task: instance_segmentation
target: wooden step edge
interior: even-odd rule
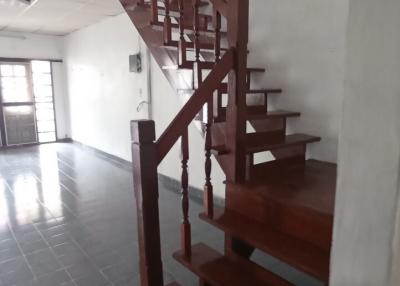
[[[202,69],[213,69],[215,66],[215,62],[205,62],[201,61],[200,63],[199,61],[199,68]],[[193,69],[194,65],[197,62],[193,61],[186,61],[185,63],[178,65],[179,68],[186,69]]]
[[[253,106],[247,106],[246,113],[246,118],[249,119],[257,119],[259,116],[261,119],[276,118],[298,117],[301,116],[301,113],[296,111],[282,110],[272,110],[268,111],[264,110],[266,109],[264,105],[255,105]],[[226,107],[221,107],[220,110],[222,114],[226,114]]]
[[[170,10],[172,11],[179,12],[179,9],[177,4],[173,4],[173,1],[170,5]],[[199,1],[199,7],[205,7],[209,6],[210,3],[206,1]],[[158,6],[158,8],[166,9],[163,6]],[[158,1],[157,2],[161,3],[164,1]]]
[[[257,95],[262,94],[266,95],[271,94],[280,94],[284,91],[281,89],[248,89],[250,90],[246,90],[246,94],[249,95]],[[225,94],[228,92],[226,87],[226,89],[220,89],[221,92]]]
[[[213,51],[214,49],[214,45],[210,43],[200,43],[200,49],[203,50]],[[172,40],[165,44],[163,45],[165,46],[178,47],[179,45],[179,41]],[[192,49],[194,49],[194,42],[186,42],[187,48]]]
[[[247,94],[280,94],[284,91],[281,89],[251,89],[246,91]]]
[[[281,110],[275,110],[273,111],[269,111],[262,113],[261,112],[257,113],[253,112],[253,113],[248,112],[245,117],[249,120],[255,120],[268,119],[283,118],[300,117],[302,113],[298,112],[289,111]]]
[[[200,242],[199,244],[193,245],[191,251],[191,256],[187,257],[180,251],[174,253],[173,256],[176,260],[202,279],[203,280],[214,286],[243,286],[247,285],[256,286],[288,286],[294,285],[284,280],[275,274],[248,260],[237,256],[233,257],[224,256],[215,250]]]
[[[269,151],[282,148],[308,144],[317,142],[322,141],[320,137],[313,136],[305,134],[298,134],[286,135],[283,140],[278,140],[275,142],[268,142],[266,137],[266,143],[255,142],[251,140],[251,134],[247,134],[250,135],[247,137],[247,141],[246,152],[249,154],[266,151]]]
[[[248,67],[247,70],[248,72],[261,73],[262,73],[266,72],[266,69],[264,68]]]
[[[232,211],[228,211],[216,207],[211,218],[204,213],[199,214],[200,218],[228,234],[242,240],[276,258],[323,281],[329,281],[330,253],[311,244],[282,233],[272,228]]]

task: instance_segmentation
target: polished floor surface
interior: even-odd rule
[[[71,143],[59,143],[5,150],[0,151],[0,286],[101,286],[105,285],[128,286],[138,285],[138,266],[136,220],[131,173],[127,167],[90,150]],[[178,264],[171,258],[171,253],[179,248],[180,197],[168,185],[160,181],[160,217],[162,237],[163,259],[166,282],[177,281],[184,286],[198,285],[196,277]],[[191,219],[193,226],[193,242],[202,241],[215,248],[221,250],[223,246],[223,234],[196,218],[202,207],[196,202],[191,200]],[[322,285],[305,275],[292,269],[264,254],[256,252],[253,259],[298,285],[305,286]]]

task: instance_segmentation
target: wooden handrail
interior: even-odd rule
[[[194,93],[189,100],[183,107],[168,127],[156,142],[157,158],[157,164],[160,164],[161,162],[179,138],[185,131],[187,127],[206,103],[209,101],[212,96],[214,91],[219,87],[221,83],[228,73],[233,68],[234,60],[234,49],[232,48],[226,52],[219,63],[218,62],[199,88]]]

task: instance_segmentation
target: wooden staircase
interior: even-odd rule
[[[141,286],[164,286],[161,256],[158,199],[157,167],[179,139],[181,144],[182,200],[181,249],[174,253],[174,258],[197,275],[202,286],[265,285],[293,285],[248,259],[256,248],[263,251],[294,267],[328,283],[336,177],[336,165],[313,160],[306,160],[306,145],[318,141],[322,138],[305,134],[287,134],[287,121],[300,116],[299,111],[269,110],[268,97],[281,95],[282,90],[278,88],[252,89],[251,84],[252,74],[267,72],[263,67],[247,67],[247,55],[249,0],[212,0],[208,1],[192,0],[119,0],[178,96],[190,94],[189,99],[162,135],[156,140],[154,122],[149,120],[131,122],[134,184],[138,216]],[[203,243],[191,245],[191,227],[188,214],[189,203],[188,194],[189,179],[188,172],[189,148],[188,125],[195,120],[200,121],[205,140],[205,165],[204,210],[200,218],[223,231],[225,235],[225,252],[221,254]],[[215,157],[226,175],[226,203],[224,208],[214,206],[211,172],[211,156]],[[248,97],[263,98],[262,104],[247,106]]]

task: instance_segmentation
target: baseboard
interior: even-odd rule
[[[159,180],[159,182],[161,182],[165,188],[177,194],[181,194],[181,182],[175,179],[168,176],[162,175],[164,174],[158,174]],[[203,190],[200,189],[192,186],[189,186],[188,194],[191,199],[201,204],[202,204],[203,200]],[[222,198],[214,196],[214,204],[221,207],[225,205],[225,200]]]
[[[57,139],[57,142],[62,143],[70,143],[74,141],[70,138],[63,138],[61,139]]]
[[[69,143],[70,142],[78,146],[86,151],[90,152],[95,155],[98,156],[116,166],[121,167],[127,171],[132,172],[132,163],[126,160],[98,149],[75,140],[70,139]],[[159,183],[162,184],[165,189],[174,193],[179,194],[181,193],[181,185],[180,181],[165,175],[159,173],[158,175]],[[203,190],[189,185],[189,197],[193,200],[197,202],[202,203],[203,199]],[[214,196],[214,201],[215,205],[220,206],[224,206],[225,202],[223,198],[218,197]]]
[[[132,163],[126,160],[114,155],[108,153],[96,148],[75,140],[71,140],[70,142],[91,153],[106,160],[112,164],[125,169],[125,170],[132,171]]]

